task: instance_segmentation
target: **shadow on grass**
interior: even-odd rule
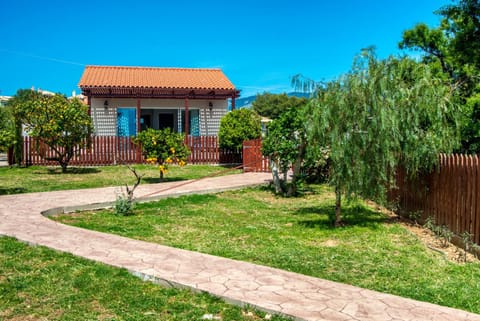
[[[362,205],[348,205],[343,207],[342,208],[342,227],[345,228],[356,226],[364,227],[372,229],[377,229],[380,224],[391,223],[392,219],[374,210]],[[298,224],[308,228],[334,229],[335,211],[335,206],[327,204],[313,207],[307,207],[297,210],[293,215],[307,215],[316,214],[320,217],[316,219],[309,219],[299,220]]]
[[[67,168],[67,172],[64,174],[80,174],[78,175],[85,174],[94,174],[99,173],[102,171],[100,169],[91,167],[71,167]],[[52,175],[58,175],[63,174],[61,168],[57,167],[53,167],[55,168],[46,168],[46,172],[40,171],[42,172],[38,171],[32,172],[35,174],[44,174],[46,173]]]
[[[21,187],[12,187],[10,188],[0,188],[0,195],[6,195],[17,194],[26,193],[27,191],[25,188]]]
[[[161,183],[158,177],[143,177],[141,181],[147,184],[150,184],[165,183],[169,182],[184,181],[188,179],[184,179],[176,177],[164,177],[163,181]]]

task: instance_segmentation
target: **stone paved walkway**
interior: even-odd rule
[[[249,304],[267,311],[286,314],[300,320],[370,320],[393,321],[449,320],[480,321],[480,316],[462,311],[380,293],[351,286],[257,265],[130,239],[118,236],[63,225],[50,220],[40,214],[45,211],[55,212],[89,206],[98,207],[115,200],[115,188],[94,189],[0,196],[0,234],[10,236],[29,243],[41,245],[118,267],[125,268],[146,280],[151,280],[167,285],[188,287],[197,291],[205,291],[237,304]],[[200,180],[195,182],[181,183],[177,182],[139,186],[136,192],[137,197],[158,198],[167,195],[217,191],[264,183],[271,176],[258,173],[248,173]]]

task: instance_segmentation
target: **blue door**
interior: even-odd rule
[[[120,136],[127,137],[136,136],[136,108],[117,108],[117,135]]]

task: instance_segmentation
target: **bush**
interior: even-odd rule
[[[234,150],[242,147],[243,141],[247,140],[256,139],[261,137],[261,118],[257,113],[249,109],[240,109],[229,112],[221,119],[219,133],[220,147],[232,150]]]
[[[190,153],[184,141],[184,135],[182,134],[172,132],[170,128],[159,130],[148,128],[148,129],[140,132],[134,140],[135,143],[141,145],[143,156],[148,163],[159,165],[160,177],[160,181],[162,181],[164,175],[167,171],[168,165],[175,162],[180,166],[184,166]]]
[[[133,201],[129,199],[129,198],[122,195],[118,196],[115,202],[114,207],[114,212],[116,215],[125,216],[133,215],[134,205]]]

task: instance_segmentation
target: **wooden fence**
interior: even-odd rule
[[[464,155],[447,155],[441,154],[438,168],[432,173],[411,181],[405,180],[405,175],[401,170],[397,179],[398,189],[391,192],[390,199],[399,201],[399,209],[403,212],[421,212],[423,220],[431,216],[437,225],[444,225],[457,235],[467,232],[473,235],[473,241],[480,246],[480,160],[478,156]]]
[[[81,149],[70,161],[70,165],[83,166],[93,166],[110,165],[127,163],[129,164],[142,162],[141,150],[132,142],[131,138],[127,137],[101,136],[95,136],[91,138],[91,144],[90,148]],[[39,142],[31,137],[24,137],[23,160],[23,165],[29,166],[32,165],[58,165],[56,161],[47,160],[55,155],[53,150],[43,143]]]
[[[93,136],[90,148],[82,150],[72,158],[69,165],[82,166],[93,166],[139,163],[144,161],[139,147],[133,143],[131,137],[101,136]],[[189,136],[186,140],[188,146],[191,152],[187,162],[193,164],[242,164],[242,151],[232,151],[220,148],[217,136],[205,136],[195,137]],[[24,137],[23,160],[22,165],[28,166],[33,165],[57,165],[57,163],[45,159],[54,156],[54,152],[47,146],[30,137]]]
[[[262,139],[253,139],[255,140],[243,141],[243,166],[244,172],[270,172],[269,166],[269,162],[268,158],[263,156],[261,151],[262,143]]]
[[[200,136],[196,137],[192,136],[188,136],[186,141],[191,153],[187,162],[193,164],[242,164],[242,150],[233,151],[221,148],[220,147],[218,136]]]

